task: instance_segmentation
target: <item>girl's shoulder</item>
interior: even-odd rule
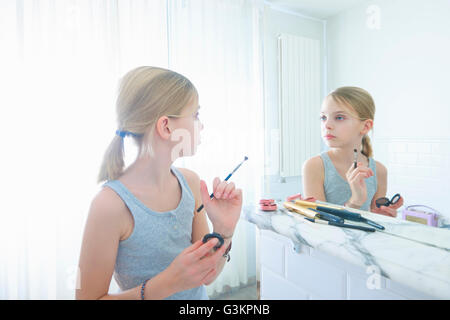
[[[90,205],[94,205],[102,207],[109,209],[112,208],[116,208],[125,207],[124,203],[117,193],[112,189],[108,187],[104,186],[98,192],[94,197]]]
[[[305,161],[303,165],[302,172],[303,176],[306,172],[314,174],[316,176],[324,176],[324,166],[323,161],[320,155],[317,155]]]
[[[386,176],[387,174],[387,169],[381,162],[377,161],[376,160],[372,158],[375,163],[377,176],[379,175],[382,176]]]
[[[191,188],[193,184],[194,185],[200,185],[200,179],[199,175],[195,172],[189,169],[185,168],[177,168],[179,167],[175,168],[182,174],[188,183]]]
[[[176,167],[176,169],[182,173],[185,177],[185,178],[194,179],[198,178],[199,180],[199,177],[197,173],[189,169],[185,168]]]
[[[88,220],[93,221],[99,226],[108,226],[114,228],[121,235],[124,233],[124,223],[128,221],[128,209],[123,200],[119,197],[115,191],[108,187],[103,187],[94,197],[90,205],[88,217]]]
[[[198,198],[200,194],[200,179],[199,175],[195,172],[189,169],[185,168],[176,168],[184,177],[195,198]]]

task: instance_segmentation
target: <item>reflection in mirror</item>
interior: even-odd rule
[[[321,135],[329,150],[306,161],[303,168],[303,193],[307,196],[312,196],[318,200],[363,210],[370,211],[395,217],[397,214],[396,209],[403,204],[403,199],[399,198],[394,205],[386,201],[383,206],[376,206],[376,200],[386,196],[387,170],[383,164],[374,160],[372,146],[368,135],[374,125],[375,105],[371,96],[366,90],[356,87],[341,87],[329,94],[324,100],[320,114],[321,130]]]
[[[320,122],[321,129],[310,134],[311,144],[321,141],[321,150],[299,159],[303,167],[300,179],[302,195],[316,198],[382,214],[442,228],[450,228],[450,213],[447,208],[448,189],[444,186],[450,177],[450,111],[448,107],[447,76],[450,72],[450,23],[446,16],[450,9],[450,2],[442,0],[430,2],[416,0],[381,1],[352,1],[335,1],[325,10],[324,1],[319,1],[314,5],[306,1],[289,2],[292,10],[297,9],[310,17],[311,27],[306,26],[296,35],[311,38],[317,38],[313,31],[314,20],[323,22],[322,44],[318,59],[322,61],[324,70],[321,74],[321,105],[310,107],[309,122]],[[292,157],[294,150],[281,150],[280,160]],[[377,206],[375,201],[380,198],[388,198],[387,206]],[[393,198],[397,193],[402,196],[397,203]],[[357,169],[353,167],[356,148]],[[287,124],[280,122],[280,131]]]

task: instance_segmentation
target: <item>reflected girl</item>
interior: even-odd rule
[[[395,217],[397,213],[396,209],[403,205],[403,198],[394,205],[377,207],[375,203],[376,199],[386,196],[387,186],[387,169],[383,164],[373,159],[373,151],[368,133],[374,126],[375,104],[370,94],[363,89],[356,87],[341,87],[332,92],[324,99],[320,116],[322,136],[330,151],[324,152],[306,161],[303,166],[303,192],[306,197],[311,196],[319,200]]]

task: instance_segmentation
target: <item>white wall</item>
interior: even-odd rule
[[[426,204],[440,211],[450,217],[450,212],[445,205],[449,194],[446,184],[450,177],[450,110],[448,97],[450,68],[450,21],[448,17],[450,10],[450,1],[444,0],[424,1],[420,0],[370,1],[371,8],[367,5],[359,6],[330,18],[327,22],[328,86],[329,91],[340,86],[349,85],[359,86],[369,91],[374,98],[377,107],[375,121],[373,140],[375,158],[387,166],[389,174],[388,195],[392,195],[398,192],[405,196],[405,205],[416,204]],[[379,16],[378,25],[375,14],[378,9]]]
[[[265,5],[264,16],[264,88],[265,96],[264,100],[265,104],[265,155],[266,165],[264,193],[266,197],[277,199],[284,199],[288,196],[302,191],[301,176],[286,179],[285,183],[280,183],[279,178],[278,160],[279,156],[279,141],[276,140],[279,128],[279,116],[278,112],[279,108],[278,81],[278,37],[281,33],[285,33],[319,40],[321,45],[322,66],[324,63],[324,29],[323,22],[318,19],[312,19],[284,11],[277,10]],[[320,71],[323,75],[324,68]]]

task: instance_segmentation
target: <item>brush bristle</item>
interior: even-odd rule
[[[246,155],[244,160],[248,160],[248,157]]]

